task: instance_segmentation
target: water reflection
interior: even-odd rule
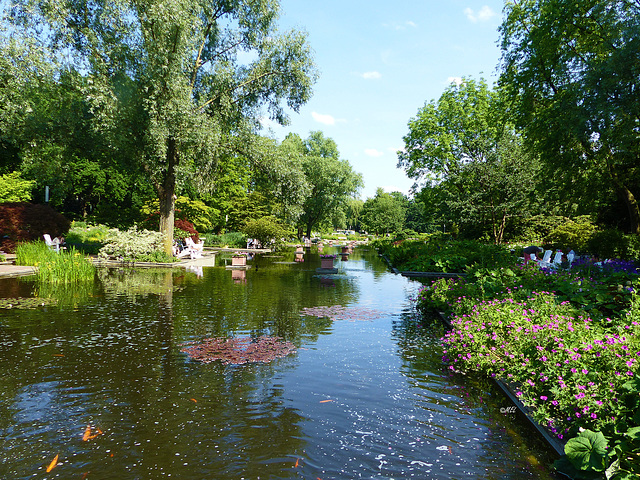
[[[525,459],[540,457],[517,420],[498,413],[503,401],[489,386],[461,377],[450,377],[441,366],[438,328],[417,320],[407,301],[418,286],[407,279],[389,274],[374,252],[355,251],[331,278],[314,273],[320,262],[317,251],[304,252],[305,262],[275,263],[292,259],[295,252],[288,252],[284,259],[254,257],[251,269],[227,271],[224,267],[204,267],[202,274],[176,269],[101,269],[95,289],[70,302],[28,310],[0,310],[0,445],[4,454],[0,469],[0,478],[29,478],[43,475],[45,467],[57,453],[61,462],[51,474],[64,478],[112,478],[179,478],[183,479],[292,478],[485,478],[546,478],[549,474]],[[182,342],[215,336],[276,334],[298,345],[298,353],[267,364],[227,366],[216,363],[201,365],[180,352]],[[304,308],[338,306],[377,315],[336,319],[300,315]],[[87,424],[104,433],[83,443],[82,436]],[[241,283],[232,275],[235,271],[244,272]],[[24,294],[24,285],[11,288]]]

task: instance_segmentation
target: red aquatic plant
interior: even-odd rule
[[[277,358],[281,358],[295,352],[296,348],[292,343],[275,336],[261,336],[256,338],[246,337],[224,338],[210,338],[197,342],[185,344],[181,351],[187,354],[191,359],[206,363],[210,363],[219,359],[223,364],[268,363]]]

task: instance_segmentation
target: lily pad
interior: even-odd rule
[[[48,298],[17,297],[19,298],[4,298],[0,299],[0,309],[10,309],[14,308],[23,309],[29,309],[41,307],[47,305],[54,305],[58,302],[54,299]]]

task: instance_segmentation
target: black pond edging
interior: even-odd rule
[[[523,414],[530,424],[530,425],[534,427],[559,456],[564,455],[564,444],[547,429],[541,425],[532,417],[530,409],[523,404],[518,398],[513,390],[507,383],[502,380],[490,377],[494,382],[511,401],[518,410]],[[447,329],[452,329],[453,327],[450,321],[443,312],[438,311],[437,313],[442,322]]]

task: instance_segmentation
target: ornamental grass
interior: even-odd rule
[[[27,243],[19,245],[16,250],[16,265],[29,265],[38,267],[37,272],[37,280],[42,283],[56,284],[73,283],[93,281],[95,274],[95,268],[88,258],[74,249],[67,250],[63,250],[57,253],[52,250],[43,242],[37,241],[38,242]]]

